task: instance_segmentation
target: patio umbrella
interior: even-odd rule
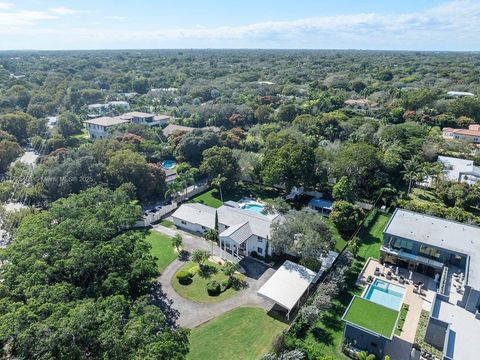
[[[411,269],[409,272],[409,280],[411,280],[413,276],[413,272]]]
[[[396,267],[395,273],[397,276],[399,272],[399,268],[397,265]]]

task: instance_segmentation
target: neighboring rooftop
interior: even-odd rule
[[[437,297],[431,316],[450,324],[448,341],[445,353],[450,358],[456,360],[471,360],[479,358],[480,350],[480,343],[479,339],[480,327],[480,321],[476,318],[474,313],[468,311],[464,308],[445,301]]]
[[[396,209],[385,229],[384,233],[391,235],[450,250],[470,257],[467,279],[467,283],[477,289],[480,289],[480,227],[466,224],[433,216],[402,209]]]
[[[268,239],[271,238],[270,227],[271,227],[271,223],[280,217],[280,215],[265,215],[246,210],[225,205],[223,205],[217,209],[219,223],[226,225],[230,227],[239,224],[248,222],[252,234]]]
[[[190,132],[192,131],[196,129],[191,127],[173,124],[169,124],[162,130],[163,134],[167,137],[176,132]]]
[[[120,124],[127,123],[130,121],[123,119],[119,117],[98,117],[100,118],[95,118],[90,120],[84,121],[86,123],[103,126],[107,127]]]
[[[444,165],[443,173],[448,181],[460,182],[464,181],[471,184],[476,182],[476,181],[480,180],[480,167],[475,167],[472,160],[461,159],[457,158],[443,156],[439,156],[437,161]]]
[[[448,91],[447,94],[448,96],[455,97],[472,96],[474,96],[474,94],[470,92],[452,91]]]
[[[357,296],[354,296],[342,319],[352,325],[366,330],[375,334],[380,335],[386,338],[391,339],[393,336],[399,312],[368,300]]]
[[[313,271],[303,266],[287,260],[258,291],[258,294],[271,299],[283,307],[289,310],[292,310],[298,301],[306,291],[316,275]]]
[[[128,112],[121,115],[120,114],[120,118],[127,119],[131,119],[135,117],[142,118],[154,117],[155,116],[154,114],[142,112],[135,111],[133,112]]]
[[[456,134],[466,136],[480,136],[480,125],[478,124],[471,124],[468,129],[459,129],[447,127],[442,129],[443,134]]]
[[[172,216],[189,222],[193,224],[197,224],[211,229],[215,228],[215,219],[216,209],[209,206],[197,203],[187,203],[181,205],[172,215]]]

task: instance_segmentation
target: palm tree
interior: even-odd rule
[[[218,240],[218,231],[215,229],[208,229],[204,234],[204,238],[208,240],[212,241],[211,254],[213,257],[213,242],[217,242]]]
[[[201,249],[197,249],[192,252],[191,259],[194,262],[198,264],[200,270],[202,270],[203,265],[205,261],[209,258],[209,254],[208,251]]]
[[[180,250],[183,244],[183,240],[180,234],[177,234],[171,239],[172,247],[173,245],[176,249],[179,254],[180,252]]]
[[[212,185],[217,186],[218,186],[222,203],[223,203],[223,196],[222,189],[222,185],[227,179],[227,178],[220,175],[219,175],[213,179],[212,180]]]
[[[229,283],[232,283],[233,279],[233,274],[234,276],[235,272],[239,270],[240,266],[238,263],[227,261],[224,265],[222,269],[223,272],[228,278]]]
[[[418,157],[413,157],[407,161],[404,165],[404,170],[402,171],[404,180],[408,181],[408,185],[407,196],[411,191],[411,189],[414,182],[419,179],[419,174],[421,170],[421,165]]]
[[[177,197],[180,190],[181,192],[182,188],[182,187],[180,183],[175,180],[176,181],[169,182],[167,185],[167,190],[165,193],[165,198],[167,198],[171,196],[175,201]]]
[[[195,180],[191,171],[189,170],[177,176],[176,181],[178,178],[178,180],[181,184],[184,190],[186,196],[188,188],[188,186],[193,185],[195,185]]]

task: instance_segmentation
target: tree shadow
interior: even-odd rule
[[[246,281],[233,277],[231,281],[231,287],[236,291],[244,289],[248,287],[248,283]]]
[[[178,311],[172,307],[173,301],[167,298],[166,294],[163,291],[159,282],[153,282],[149,290],[149,294],[147,296],[148,301],[161,309],[165,316],[165,322],[170,328],[174,328],[178,327],[176,323],[180,315]]]
[[[316,340],[320,343],[322,343],[326,345],[333,345],[334,341],[334,338],[332,334],[327,330],[323,328],[319,327],[315,327],[315,328],[311,330],[311,333]]]

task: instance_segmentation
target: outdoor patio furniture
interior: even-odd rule
[[[390,280],[392,279],[392,272],[390,271],[389,270],[386,276],[387,279]]]
[[[400,284],[405,284],[405,278],[402,276],[400,276],[399,281]]]
[[[380,268],[378,267],[376,267],[374,273],[375,276],[378,276],[380,273]]]

